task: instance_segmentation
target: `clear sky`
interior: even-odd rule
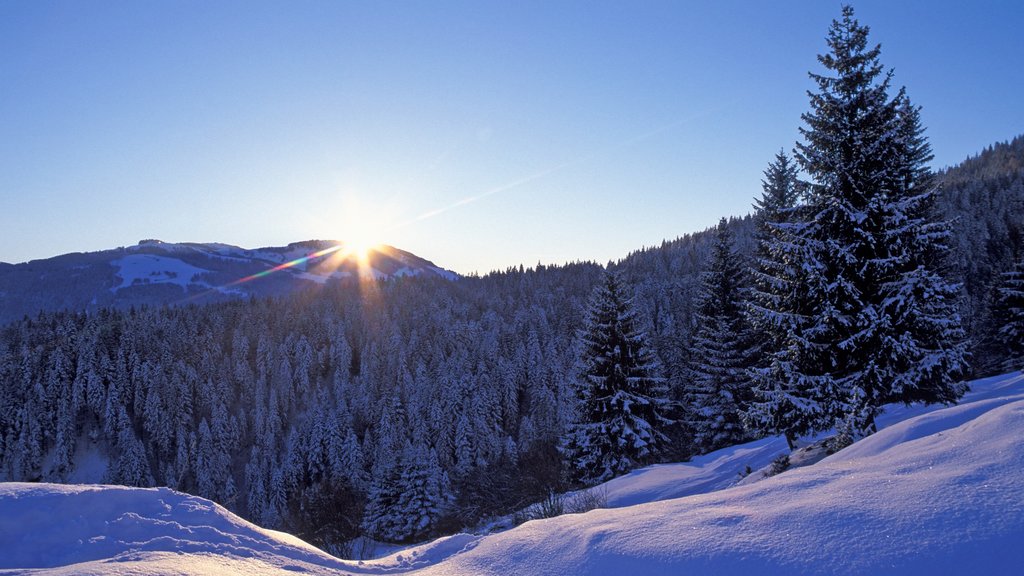
[[[720,216],[747,214],[765,166],[777,149],[792,149],[807,102],[808,70],[820,71],[816,59],[839,1],[658,1],[274,2],[61,2],[0,0],[0,261],[13,262],[133,244],[142,239],[231,243],[249,248],[367,234],[462,273],[584,259],[605,261],[715,224]],[[882,59],[918,105],[941,168],[1024,131],[1024,1],[966,1],[854,1],[858,17],[883,46]]]

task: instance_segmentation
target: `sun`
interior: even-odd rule
[[[323,228],[336,242],[332,258],[325,262],[322,267],[326,270],[332,268],[346,275],[356,272],[360,278],[371,278],[377,276],[372,264],[379,259],[377,255],[386,245],[387,237],[397,228],[391,217],[398,210],[392,205],[381,205],[360,195],[350,193],[339,196],[337,206],[328,207],[317,215]]]
[[[361,232],[360,234],[350,235],[347,240],[343,241],[344,251],[351,257],[355,258],[361,266],[368,265],[371,254],[379,248],[380,243],[375,236]]]
[[[372,265],[373,255],[380,250],[383,245],[381,237],[382,228],[375,218],[367,217],[358,221],[350,220],[340,233],[340,249],[338,253],[342,260],[355,263],[360,277],[373,276]]]

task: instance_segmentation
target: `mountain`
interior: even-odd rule
[[[880,420],[883,430],[817,462],[769,477],[756,470],[740,480],[744,465],[760,466],[776,453],[786,453],[783,438],[769,438],[708,454],[689,463],[650,466],[595,488],[605,495],[604,509],[534,521],[489,535],[459,534],[396,552],[378,560],[339,560],[288,534],[258,528],[210,501],[164,488],[139,489],[116,486],[0,483],[0,570],[41,574],[362,574],[558,574],[706,574],[746,576],[750,574],[1012,574],[1024,560],[1018,537],[1024,532],[1024,512],[1018,499],[1024,488],[1024,375],[1017,373],[975,382],[961,405],[946,408],[894,407]]]
[[[144,240],[133,246],[88,253],[75,253],[19,264],[0,264],[0,324],[45,310],[94,310],[99,308],[188,303],[204,303],[229,299],[283,295],[312,288],[330,282],[342,282],[360,277],[386,278],[425,275],[454,279],[455,274],[413,254],[388,246],[378,246],[369,253],[368,267],[360,272],[358,259],[348,254],[339,242],[317,240],[293,243],[287,246],[250,249],[215,243],[167,243],[156,240]],[[281,267],[275,274],[263,274],[276,267]]]

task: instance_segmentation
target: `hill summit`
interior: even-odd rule
[[[422,275],[453,279],[458,275],[409,252],[383,245],[370,250],[365,267],[337,241],[313,240],[291,243],[286,246],[248,249],[222,243],[169,243],[154,239],[145,239],[132,246],[87,253],[72,253],[25,263],[0,266],[0,323],[50,310],[92,310],[100,308],[221,301],[226,299],[284,295],[332,282],[342,282],[361,277],[380,279]]]

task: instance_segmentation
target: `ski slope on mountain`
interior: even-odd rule
[[[26,484],[0,484],[0,573],[81,574],[467,574],[743,574],[1015,574],[1024,559],[1024,411],[1024,375],[1016,374],[974,382],[963,404],[946,408],[892,408],[883,420],[887,428],[813,465],[736,487],[737,468],[769,462],[779,451],[774,438],[712,453],[690,463],[645,468],[604,485],[611,508],[526,523],[508,531],[485,536],[463,534],[445,538],[377,560],[360,562],[335,559],[288,535],[258,528],[208,501],[164,489]]]

